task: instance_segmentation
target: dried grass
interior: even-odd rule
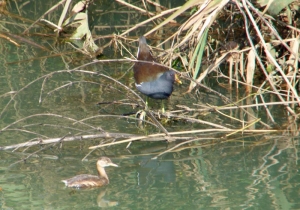
[[[279,104],[284,106],[292,119],[283,131],[293,135],[298,134],[296,125],[298,116],[295,110],[295,106],[300,104],[300,98],[296,87],[299,82],[298,67],[299,55],[299,29],[278,21],[278,23],[292,31],[284,38],[274,23],[274,19],[256,8],[247,0],[238,1],[218,0],[190,0],[180,7],[172,8],[166,8],[151,1],[160,12],[156,13],[147,11],[147,3],[143,1],[144,9],[140,7],[121,0],[117,0],[126,8],[150,16],[147,20],[140,21],[118,35],[112,34],[101,38],[110,40],[101,47],[101,53],[105,47],[114,46],[120,54],[129,55],[130,59],[116,59],[98,60],[71,70],[66,69],[44,75],[26,85],[18,91],[6,93],[0,96],[2,99],[10,95],[10,100],[1,110],[0,117],[6,112],[7,108],[22,91],[41,81],[39,103],[42,103],[45,95],[49,97],[53,94],[71,86],[77,82],[69,82],[45,93],[44,90],[47,83],[55,74],[71,74],[96,75],[108,79],[120,88],[127,91],[136,101],[136,105],[145,108],[145,102],[132,88],[127,86],[107,75],[86,70],[83,68],[97,63],[120,62],[135,62],[132,52],[136,49],[128,47],[129,43],[136,40],[132,34],[139,34],[140,27],[149,28],[148,23],[159,23],[144,34],[151,39],[165,39],[157,45],[156,51],[164,44],[169,43],[170,47],[160,54],[161,59],[169,68],[182,74],[182,78],[190,83],[187,93],[196,93],[200,88],[221,98],[225,105],[219,106],[208,104],[203,105],[197,104],[190,106],[178,103],[177,110],[159,115],[168,121],[175,120],[207,126],[207,129],[188,130],[175,132],[170,132],[153,110],[146,110],[146,119],[142,124],[154,125],[161,133],[146,135],[121,134],[102,130],[88,122],[95,118],[114,117],[107,115],[100,115],[78,119],[57,115],[53,113],[45,114],[38,114],[27,116],[1,128],[0,132],[16,130],[16,126],[22,121],[40,116],[49,116],[62,119],[71,122],[70,128],[76,130],[77,123],[90,128],[94,134],[86,135],[83,128],[75,135],[68,134],[58,138],[47,137],[40,133],[32,132],[25,127],[18,129],[18,132],[31,133],[37,137],[23,143],[0,148],[4,150],[9,149],[56,143],[62,144],[67,141],[82,139],[109,138],[108,142],[89,147],[93,149],[144,140],[175,141],[186,140],[163,153],[175,151],[191,143],[204,140],[213,144],[241,135],[252,135],[259,133],[283,132],[279,129],[272,129],[268,122],[262,121],[253,108],[265,110],[271,122],[275,123],[274,112],[270,111],[270,107]],[[217,79],[224,79],[228,82],[227,87],[232,90],[234,83],[236,90],[242,89],[247,91],[245,98],[235,100],[224,95],[203,84],[209,75]],[[235,24],[237,14],[244,23],[241,34],[246,34],[245,38],[241,37],[240,42],[232,48],[220,43],[229,42],[227,38],[231,36],[229,29],[216,26],[220,19],[226,21],[232,18],[230,26]],[[195,113],[215,113],[228,121],[234,121],[234,125],[226,126],[221,123],[199,119]],[[78,51],[94,58],[100,54],[88,48],[95,45],[89,30],[84,47]],[[57,25],[46,20],[61,32],[65,27],[63,21],[70,6],[70,1],[67,1]],[[34,22],[25,29],[24,33],[29,33],[35,24],[47,15],[53,12],[66,1],[60,1]],[[179,16],[186,16],[186,11],[191,12],[194,7],[196,11],[183,21],[178,23]],[[181,64],[182,73],[171,67],[176,60]],[[117,118],[142,122],[142,120],[135,117],[117,116]],[[278,56],[273,49],[283,47],[286,54]],[[227,76],[221,66],[226,60],[229,64]],[[170,22],[174,24],[171,28],[172,33],[164,33],[166,26]],[[254,79],[256,74],[263,75],[265,79],[260,83]],[[266,101],[266,94],[277,98],[273,101]],[[275,35],[269,40],[265,39],[265,32]],[[231,113],[234,109],[241,116],[235,116]],[[132,106],[132,103],[117,102],[124,105]],[[199,137],[199,133],[209,133],[204,137]],[[80,23],[88,27],[87,16],[85,22]],[[5,33],[1,33],[0,37],[8,38]],[[70,18],[69,22],[77,20]],[[230,110],[229,114],[223,111]],[[218,137],[213,133],[218,132]],[[17,40],[22,38],[13,37]],[[225,38],[223,34],[229,35]],[[282,62],[283,56],[286,60]],[[256,38],[255,43],[252,37]],[[98,85],[98,83],[88,82]]]

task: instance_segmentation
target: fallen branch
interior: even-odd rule
[[[111,133],[105,132],[100,134],[86,135],[77,136],[67,137],[64,138],[63,141],[61,137],[57,138],[49,138],[51,139],[32,141],[23,143],[0,147],[0,150],[6,150],[19,148],[24,147],[28,147],[38,145],[42,145],[54,143],[57,143],[61,141],[63,142],[71,141],[84,140],[88,139],[103,138],[131,138],[136,137],[136,135],[121,133]]]

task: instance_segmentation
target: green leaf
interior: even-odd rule
[[[281,10],[286,7],[291,3],[295,1],[296,0],[273,0],[273,1],[270,5],[268,9],[269,14],[273,16],[274,16],[278,15]],[[268,5],[268,3],[272,0],[257,0],[257,2],[260,6],[264,6]]]

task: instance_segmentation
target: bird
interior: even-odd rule
[[[118,167],[118,165],[113,163],[108,157],[101,157],[97,162],[96,164],[98,172],[98,176],[86,174],[81,174],[65,180],[61,181],[64,182],[66,187],[81,188],[85,188],[100,187],[109,184],[109,180],[104,168],[104,167],[111,166]]]
[[[134,64],[133,68],[135,83],[135,85],[138,91],[147,96],[154,99],[166,99],[172,94],[173,90],[173,85],[175,81],[180,84],[182,84],[178,77],[175,71],[169,69],[157,63],[152,54],[147,44],[146,38],[142,35],[139,39],[139,45],[137,55],[137,59],[138,61]],[[140,61],[148,61],[146,62],[138,62]]]

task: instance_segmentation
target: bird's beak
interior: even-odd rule
[[[117,164],[111,163],[110,162],[109,166],[119,167]]]
[[[175,82],[179,84],[182,84],[181,80],[179,78],[178,74],[175,74]]]

